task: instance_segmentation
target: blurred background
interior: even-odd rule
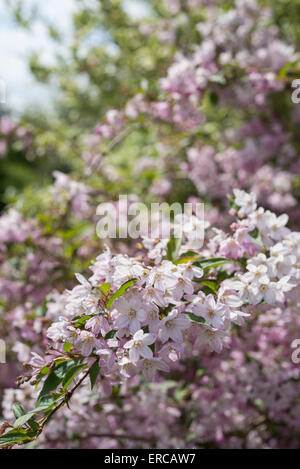
[[[146,15],[153,14],[152,3],[139,0],[113,1],[80,1],[72,0],[41,2],[35,0],[13,1],[0,0],[0,19],[1,61],[0,78],[6,83],[6,104],[1,104],[0,113],[3,118],[0,132],[0,206],[2,210],[7,202],[15,201],[16,194],[28,186],[35,187],[47,184],[51,179],[54,168],[68,172],[79,152],[76,146],[79,136],[88,129],[90,131],[109,107],[121,107],[140,85],[140,77],[153,74],[156,61],[164,58],[171,50],[158,51],[154,54],[156,40],[145,43],[145,36],[139,32],[137,22]]]
[[[121,109],[124,103],[147,84],[147,89],[155,88],[159,75],[163,76],[178,44],[187,49],[195,40],[195,27],[200,17],[190,9],[188,21],[180,16],[176,19],[176,38],[171,37],[175,31],[167,28],[168,22],[172,16],[172,1],[148,0],[53,0],[49,3],[35,0],[0,0],[0,78],[6,83],[6,104],[0,104],[0,114],[8,118],[1,121],[0,136],[0,210],[9,202],[15,202],[18,193],[29,187],[37,188],[51,181],[53,169],[59,169],[68,172],[79,156],[78,139],[86,130],[90,131],[110,107]],[[300,38],[300,0],[262,0],[262,5],[271,5],[283,39],[298,45]],[[160,24],[158,34],[145,34],[146,22]],[[220,2],[226,5],[230,6],[231,2]]]

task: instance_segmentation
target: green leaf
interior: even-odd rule
[[[204,265],[217,262],[225,261],[223,262],[227,261],[226,262],[232,261],[229,259],[220,257],[218,258],[213,258],[205,259],[201,259],[199,262],[202,264],[206,264]]]
[[[249,234],[252,238],[257,239],[260,233],[259,232],[258,228],[256,226],[253,231],[252,229],[251,233],[250,231]]]
[[[76,319],[76,322],[74,325],[75,328],[78,328],[84,326],[87,321],[94,316],[92,315],[86,315],[84,316],[83,316],[78,319]],[[73,323],[75,320],[75,319],[73,319]]]
[[[36,407],[33,411],[36,413],[40,411],[46,410],[54,404],[58,399],[53,395],[47,395],[49,396],[41,397],[38,401],[38,407]]]
[[[50,369],[50,368],[49,366],[45,366],[44,369],[43,367],[40,373],[43,377],[44,376],[49,373]]]
[[[28,424],[35,433],[39,430],[40,427],[38,423],[33,419],[34,415],[39,414],[41,411],[46,413],[51,410],[58,400],[60,400],[63,394],[58,394],[56,395],[50,395],[40,398],[37,402],[39,405],[29,412],[21,416],[15,421],[14,426],[16,428],[21,428],[25,423],[29,423]]]
[[[232,259],[220,258],[210,258],[212,259],[208,259],[197,261],[195,264],[203,269],[207,271],[211,269],[214,269],[228,263],[236,263],[241,264],[236,260]]]
[[[16,420],[17,419],[24,415],[25,413],[24,409],[22,407],[19,403],[15,403],[13,406],[13,412],[15,416]]]
[[[181,245],[182,240],[180,237],[176,237],[172,236],[169,241],[167,245],[167,259],[171,261],[176,261],[178,257],[178,255]]]
[[[230,205],[230,208],[233,208],[237,210],[240,208],[236,205],[235,201],[235,197],[232,195],[228,195],[227,197],[229,201]]]
[[[201,280],[201,279],[197,282],[199,283],[210,289],[214,294],[216,294],[218,290],[218,286],[215,282],[208,280]]]
[[[136,283],[137,279],[135,278],[130,280],[129,280],[122,285],[111,297],[108,301],[106,305],[107,308],[111,307],[113,303],[115,300],[116,299],[120,297],[124,294],[125,294],[128,289],[133,285]]]
[[[77,364],[79,365],[75,365],[68,370],[62,382],[64,392],[68,387],[71,382],[72,382],[75,377],[80,371],[80,370],[86,366],[86,364]]]
[[[52,391],[57,388],[57,387],[63,380],[68,369],[75,365],[78,362],[74,360],[67,360],[69,361],[64,361],[58,364],[55,370],[49,374],[43,385],[43,387],[38,398],[39,403],[41,398],[47,395]]]
[[[63,396],[63,393],[53,393],[50,395],[46,395],[48,396],[43,397],[37,401],[37,408],[33,409],[32,413],[36,414],[40,412],[48,413],[56,404]]]
[[[51,372],[45,381],[43,385],[43,387],[40,393],[38,400],[42,397],[45,396],[55,389],[59,385],[63,378],[60,377],[55,374],[55,372]]]
[[[23,415],[17,419],[14,423],[14,428],[18,428],[21,427],[31,419],[35,412],[33,411],[32,411],[28,413]]]
[[[294,61],[286,63],[283,67],[279,72],[277,76],[281,79],[285,78],[292,67],[293,68],[296,64],[297,66],[297,62]]]
[[[219,97],[217,93],[215,92],[211,92],[209,96],[211,104],[215,107],[218,105],[219,101]]]
[[[98,287],[102,293],[106,296],[107,296],[111,288],[111,284],[109,283],[104,283]]]
[[[34,432],[37,432],[40,428],[39,424],[32,418],[28,421],[28,424]]]
[[[177,266],[177,264],[181,264],[191,262],[193,262],[199,259],[199,254],[198,254],[194,252],[188,252],[180,256],[180,258],[174,262]]]
[[[105,340],[109,339],[114,338],[114,337],[117,332],[117,330],[115,329],[113,329],[107,333],[104,338],[105,338]]]
[[[0,437],[0,447],[17,443],[19,443],[30,440],[31,438],[27,433],[25,430],[11,430],[11,431],[1,436]]]
[[[185,312],[185,314],[190,321],[196,323],[201,324],[205,324],[206,322],[204,318],[203,317],[194,315],[193,313]]]
[[[225,280],[226,279],[230,277],[230,274],[225,270],[219,270],[217,274],[217,280],[218,284],[219,284]]]
[[[73,344],[68,342],[64,343],[64,349],[66,353],[69,353],[71,351]]]
[[[31,420],[34,415],[39,413],[40,412],[45,411],[51,407],[56,401],[55,397],[49,396],[45,397],[47,398],[42,398],[40,401],[39,405],[31,411],[25,414],[25,413],[17,419],[14,423],[14,427],[17,428],[21,427],[26,423],[28,422],[31,427],[36,427],[37,423],[33,420]]]
[[[92,366],[90,369],[89,373],[91,385],[91,388],[92,390],[95,384],[100,371],[100,368],[97,360]]]

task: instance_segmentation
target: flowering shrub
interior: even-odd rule
[[[287,218],[284,214],[278,217],[273,213],[257,207],[255,197],[237,189],[232,200],[233,210],[239,218],[232,226],[234,233],[229,235],[220,230],[210,238],[206,246],[198,252],[186,252],[185,239],[180,243],[171,237],[167,245],[167,256],[162,258],[158,249],[154,263],[146,255],[142,260],[121,254],[113,256],[109,248],[95,260],[91,268],[93,273],[88,282],[82,275],[76,274],[79,285],[50,301],[45,318],[58,317],[47,329],[48,351],[44,357],[34,352],[29,365],[34,371],[22,379],[41,388],[34,408],[26,413],[19,404],[15,404],[15,429],[4,433],[0,440],[0,444],[6,445],[33,440],[37,438],[52,415],[71,399],[72,395],[89,375],[92,389],[96,385],[101,395],[110,395],[115,387],[121,393],[123,387],[129,388],[141,380],[140,371],[146,381],[154,381],[157,373],[170,373],[180,359],[186,360],[197,357],[200,350],[207,347],[213,351],[220,352],[229,342],[228,329],[244,325],[245,319],[250,317],[256,305],[284,307],[291,299],[300,273],[299,264],[299,234],[286,228]],[[34,417],[42,412],[45,416],[37,421]],[[219,255],[225,250],[227,257],[210,257]]]
[[[4,419],[0,428],[0,447],[9,448],[19,445],[43,448],[115,448],[126,447],[213,448],[249,447],[262,448],[297,447],[300,429],[299,368],[291,359],[291,345],[299,330],[299,318],[300,234],[296,229],[299,213],[298,109],[291,102],[291,81],[298,71],[299,57],[294,47],[283,40],[269,9],[263,9],[253,0],[237,0],[231,5],[190,0],[166,2],[163,18],[139,23],[139,35],[147,38],[149,34],[174,53],[156,73],[155,81],[147,75],[146,83],[119,109],[111,109],[71,148],[76,153],[68,174],[59,169],[53,173],[54,183],[34,196],[26,193],[0,216],[0,265],[1,333],[7,342],[9,365],[14,361],[14,352],[24,365],[15,390],[10,387],[11,376],[1,373]],[[191,203],[205,202],[205,223],[192,211],[186,219],[174,217],[171,236],[152,238],[145,234],[138,240],[108,239],[104,242],[96,237],[97,205],[107,201],[117,206],[116,198],[123,193],[128,193],[128,203],[157,201]],[[181,31],[190,27],[192,42],[182,40]],[[21,368],[16,362],[9,370],[15,377]],[[179,222],[183,223],[181,237],[174,236]],[[201,222],[205,228],[205,237],[195,229]]]

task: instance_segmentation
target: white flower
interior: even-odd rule
[[[205,302],[203,303],[201,315],[206,321],[209,324],[216,328],[224,328],[224,321],[226,317],[229,313],[229,307],[226,305],[215,301],[214,297],[210,294],[205,298]]]
[[[100,294],[99,296],[93,295],[91,294],[86,297],[83,304],[81,305],[84,307],[85,311],[89,313],[89,314],[93,314],[99,311],[99,304]]]
[[[270,245],[274,244],[274,241],[280,241],[288,235],[289,235],[290,231],[285,225],[287,224],[288,220],[288,215],[283,214],[278,217],[272,212],[268,211],[265,211],[261,220],[256,224],[262,236],[263,240],[266,245]]]
[[[142,300],[142,299],[135,290],[134,290],[119,298],[115,301],[114,306],[119,313],[115,321],[115,324],[118,329],[123,328],[129,327],[129,329],[132,334],[141,328],[141,323],[145,321],[146,317],[146,304]]]
[[[243,305],[243,302],[238,293],[233,289],[227,288],[227,287],[224,281],[224,285],[219,288],[218,293],[218,301],[225,304],[230,307],[233,308],[237,308]]]
[[[297,259],[293,256],[287,256],[281,255],[279,256],[270,258],[270,265],[272,269],[272,272],[273,276],[278,276],[276,277],[280,278],[289,274],[290,274]]]
[[[65,337],[65,327],[68,323],[66,319],[60,316],[59,321],[55,322],[48,328],[47,333],[47,337],[55,342],[62,341]]]
[[[83,299],[84,298],[91,293],[92,287],[90,283],[83,277],[84,276],[76,272],[75,276],[78,281],[81,285],[79,285],[73,288],[71,292],[73,298]]]
[[[41,356],[35,352],[30,352],[31,356],[29,363],[34,367],[40,368],[44,366],[45,366],[45,359]]]
[[[175,288],[178,282],[178,279],[175,274],[176,268],[172,262],[168,261],[163,261],[159,267],[154,267],[150,273],[147,280],[147,284],[151,286],[153,285],[155,289],[157,289],[165,293]]]
[[[250,314],[242,311],[236,310],[230,310],[229,318],[230,320],[231,321],[240,326],[244,325],[244,319],[251,316],[250,315]]]
[[[184,351],[184,347],[180,344],[172,341],[173,342],[168,342],[160,349],[159,354],[161,358],[165,361],[177,362],[180,358]]]
[[[110,371],[113,369],[115,361],[115,357],[113,352],[111,349],[107,348],[101,348],[96,351],[96,355],[100,356],[99,357],[99,366],[102,368],[106,367],[105,368]]]
[[[151,304],[152,307],[148,309],[147,314],[146,320],[145,321],[148,326],[150,334],[151,333],[157,334],[159,328],[160,322],[159,315],[159,311],[155,304]]]
[[[151,303],[155,302],[158,306],[162,307],[166,307],[168,303],[167,303],[165,298],[163,292],[159,290],[152,287],[147,286],[147,287],[143,292],[143,298],[147,303]]]
[[[165,362],[158,358],[154,358],[150,359],[144,359],[141,365],[143,374],[146,380],[150,382],[154,380],[155,376],[157,370],[159,370],[167,372],[169,371],[169,367],[168,366]]]
[[[270,248],[270,256],[274,258],[280,257],[289,254],[289,251],[287,247],[281,242],[278,243]]]
[[[85,328],[89,330],[91,330],[92,333],[97,336],[101,332],[102,336],[109,332],[110,328],[110,327],[107,320],[105,319],[103,315],[96,315],[87,320],[85,324]]]
[[[265,254],[261,253],[258,254],[258,255],[252,258],[247,262],[256,266],[260,266],[262,265],[267,267],[268,269],[268,259]]]
[[[237,214],[241,217],[247,216],[248,215],[255,211],[257,207],[256,198],[255,194],[253,193],[247,194],[247,193],[243,191],[238,189],[234,189],[235,202],[238,207],[240,208]]]
[[[53,323],[47,330],[47,337],[56,342],[68,342],[73,343],[77,340],[78,334],[78,330],[75,329],[66,318],[60,316],[58,321]]]
[[[129,357],[132,363],[136,363],[141,355],[144,358],[152,358],[153,354],[151,348],[147,347],[155,342],[155,334],[144,334],[143,330],[141,329],[134,334],[133,339],[124,344],[124,348],[129,349]]]
[[[253,305],[257,305],[263,300],[269,304],[275,304],[276,302],[277,286],[276,282],[271,282],[269,279],[261,283],[253,284],[249,285],[249,303]]]
[[[76,347],[80,348],[83,356],[88,357],[91,353],[94,348],[98,345],[98,341],[97,340],[93,334],[89,332],[84,330],[85,331],[80,331],[79,335],[75,343]]]
[[[243,301],[244,302],[248,299],[249,291],[249,283],[246,277],[246,274],[238,276],[238,280],[234,280],[226,281],[226,286],[230,287],[238,292],[240,297]]]
[[[284,246],[285,247],[286,247],[291,255],[298,257],[300,257],[300,233],[298,232],[290,232],[284,239],[282,242]]]
[[[111,283],[111,275],[113,271],[112,267],[111,262],[112,257],[111,252],[108,246],[105,246],[104,252],[97,257],[95,261],[92,262],[91,271],[92,269],[93,274],[89,279],[92,284],[96,286],[100,285],[105,282]]]
[[[199,328],[199,331],[197,339],[196,346],[206,346],[212,351],[219,353],[222,351],[223,346],[224,338],[227,334],[223,331],[222,331],[205,326],[201,326],[201,328]]]
[[[182,297],[184,294],[191,295],[192,295],[194,291],[194,287],[192,281],[187,277],[181,274],[180,270],[179,270],[174,274],[176,274],[177,280],[177,284],[176,284],[170,289],[173,296],[174,296],[175,300],[179,301]]]
[[[268,259],[265,254],[261,253],[254,257],[249,261],[248,262],[252,264],[257,266],[257,267],[261,266],[265,266],[267,269],[267,273],[266,275],[271,278],[275,277],[274,276],[274,271],[272,263],[273,262],[272,258],[268,257]]]
[[[181,251],[185,251],[191,250],[200,249],[203,245],[205,234],[205,230],[209,225],[209,223],[200,218],[188,213],[182,214],[176,214],[174,222],[174,231],[179,234],[183,235],[183,239]]]
[[[92,286],[81,274],[77,273],[75,275],[80,284],[74,287],[71,291],[67,290],[67,303],[65,309],[68,315],[71,316],[79,315],[88,312],[95,312],[97,308],[97,298],[92,294]],[[86,302],[89,297],[88,303]],[[86,311],[90,309],[90,311]]]
[[[288,228],[285,227],[288,221],[288,215],[284,214],[283,214],[278,217],[273,213],[270,212],[270,214],[267,220],[267,227],[270,231],[268,234],[273,240],[278,241],[282,240],[284,236],[286,236],[289,232]]]
[[[144,247],[149,251],[148,254],[149,259],[154,259],[156,264],[161,262],[162,258],[166,255],[167,251],[167,245],[169,241],[169,239],[161,239],[161,240],[150,238],[144,236],[142,237],[143,241],[142,242]]]
[[[266,225],[265,224],[265,209],[261,207],[258,208],[258,209],[253,212],[249,214],[249,220],[260,230],[261,230],[265,229]]]
[[[201,268],[194,265],[190,262],[186,264],[184,264],[182,265],[183,269],[183,275],[191,280],[195,277],[195,278],[199,278],[203,277],[203,271]]]
[[[120,286],[127,281],[133,278],[140,278],[147,272],[144,266],[133,259],[132,259],[125,255],[120,254],[114,257],[111,264],[115,267],[114,272],[112,276],[113,282],[116,286]]]
[[[175,308],[167,316],[163,318],[161,322],[160,333],[160,338],[163,343],[167,341],[170,338],[176,342],[183,342],[182,331],[190,327],[191,324],[188,319],[186,319],[184,315],[179,313]]]
[[[248,272],[244,275],[244,278],[250,283],[255,283],[253,284],[260,283],[267,283],[269,279],[268,275],[267,274],[268,270],[267,266],[262,264],[258,266],[252,263],[252,259],[247,264],[247,268]]]
[[[126,378],[129,378],[134,375],[136,371],[136,367],[135,366],[129,358],[124,356],[119,361],[120,370],[120,374]]]
[[[286,293],[290,291],[296,287],[297,285],[293,283],[290,283],[290,276],[283,276],[277,283],[277,301],[283,302],[285,298],[284,292],[285,293]]]

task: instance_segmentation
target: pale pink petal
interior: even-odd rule
[[[146,345],[150,345],[154,343],[156,338],[154,334],[148,333],[144,335],[143,340],[143,344]]]
[[[143,346],[139,349],[139,353],[145,358],[152,358],[153,354],[152,350],[148,347],[147,346]]]

